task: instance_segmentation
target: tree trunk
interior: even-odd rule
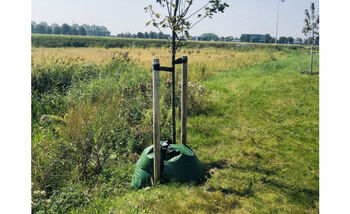
[[[175,29],[172,29],[172,87],[171,91],[172,109],[172,143],[176,144],[176,125],[175,104],[175,66],[176,48],[176,34]],[[179,3],[179,0],[176,0],[176,2],[174,10],[174,17],[176,17],[177,12]],[[175,27],[176,22],[176,18],[173,19],[173,27]]]
[[[312,42],[311,46],[311,50],[310,63],[310,73],[312,76],[313,72],[313,50],[314,46]]]
[[[176,121],[175,114],[175,59],[176,55],[175,42],[175,31],[173,31],[172,36],[172,85],[171,92],[172,110],[172,143],[176,144],[176,124],[175,119]]]

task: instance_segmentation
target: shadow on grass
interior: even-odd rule
[[[259,173],[264,174],[267,176],[273,175],[277,175],[277,172],[273,170],[267,169],[261,167],[251,166],[240,166],[232,164],[229,164],[228,161],[224,160],[220,160],[216,161],[207,163],[203,163],[203,165],[205,169],[206,175],[208,175],[210,179],[210,171],[214,169],[218,169],[231,168],[242,171],[255,172]]]
[[[304,71],[300,72],[301,74],[314,75],[318,75],[319,73],[320,72],[315,72],[311,73],[308,71]]]
[[[207,163],[202,163],[205,169],[206,175],[205,180],[201,183],[204,184],[207,179],[211,178],[213,172],[216,172],[222,169],[230,168],[241,171],[246,172],[250,172],[264,174],[265,176],[258,180],[262,183],[276,188],[284,194],[290,201],[303,205],[307,207],[311,207],[315,208],[316,204],[319,200],[319,191],[299,186],[286,184],[280,181],[270,177],[271,176],[278,176],[277,171],[258,167],[245,166],[241,166],[230,164],[225,160],[220,160]],[[243,188],[241,191],[230,188],[226,188],[218,187],[219,188],[210,187],[206,190],[210,192],[219,191],[227,195],[234,194],[238,196],[245,197],[251,197],[255,195],[252,188],[255,183],[251,180],[247,188]]]
[[[273,186],[284,192],[287,197],[292,201],[301,204],[305,206],[310,206],[314,208],[315,208],[315,202],[319,202],[319,192],[318,190],[314,190],[307,188],[292,185],[288,185],[273,179],[263,178],[262,177],[261,182],[268,185]]]
[[[217,188],[213,187],[209,187],[206,191],[212,192],[219,191],[226,195],[230,195],[232,194],[243,197],[250,197],[254,196],[252,189],[253,185],[253,181],[250,181],[248,187],[240,190],[238,190],[230,188],[225,188],[219,187]],[[203,165],[205,169],[205,178],[202,184],[205,184],[206,180],[210,178],[215,171],[218,170],[226,168],[230,168],[232,166],[225,160],[220,160],[218,161],[211,162],[207,163],[204,163]]]

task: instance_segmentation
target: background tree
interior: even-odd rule
[[[205,33],[200,36],[202,41],[215,41],[219,40],[219,38],[216,34],[212,33]]]
[[[65,23],[61,26],[62,34],[67,35],[69,35],[70,29],[71,27],[67,24]]]
[[[81,35],[86,36],[87,35],[87,31],[86,30],[83,26],[79,26],[78,30],[78,34]]]
[[[292,37],[288,37],[287,40],[288,38],[288,42],[289,44],[293,44],[294,42],[294,38]]]
[[[256,43],[259,42],[259,38],[255,36],[252,38],[252,42]]]
[[[281,36],[278,41],[278,43],[283,44],[287,44],[288,42],[288,38],[283,36]]]
[[[31,31],[32,33],[36,33],[36,24],[33,20],[31,23]]]
[[[47,25],[45,30],[45,34],[52,34],[52,26],[48,25]]]
[[[266,34],[265,33],[264,38],[265,43],[271,43],[272,42],[272,38],[270,34]]]
[[[271,43],[275,43],[276,39],[277,38],[273,37],[272,36]]]
[[[152,31],[150,31],[149,36],[149,38],[154,39],[158,38],[157,37],[157,33]]]
[[[243,42],[250,42],[251,38],[250,39],[250,35],[244,34],[242,34],[240,38],[240,41]]]
[[[142,32],[138,32],[137,34],[137,38],[144,38],[144,34]]]
[[[57,24],[55,23],[51,25],[52,30],[52,34],[61,34],[62,32],[60,26]]]
[[[312,2],[310,7],[310,11],[307,9],[305,9],[305,14],[306,18],[304,19],[305,25],[305,26],[302,31],[305,35],[310,40],[311,46],[310,66],[310,71],[309,71],[312,76],[313,72],[313,51],[315,42],[319,40],[319,15],[316,11],[314,2]]]
[[[161,32],[158,32],[157,37],[157,39],[160,39],[167,37],[164,35],[164,37],[163,36]]]
[[[86,31],[86,35],[89,35],[90,37],[91,33],[91,26],[86,24],[84,24],[83,23],[82,28],[83,26]]]
[[[40,23],[36,25],[36,33],[43,34],[45,34],[47,31],[48,24],[45,22],[40,22]]]
[[[79,25],[77,24],[73,24],[70,29],[70,30],[69,34],[72,35],[79,35],[79,30],[78,32],[79,28]]]
[[[233,39],[233,36],[227,36],[226,38],[225,36],[225,41],[233,41],[234,37]]]
[[[146,7],[145,8],[145,12],[150,14],[151,20],[145,24],[148,26],[150,24],[157,28],[168,41],[171,48],[172,62],[172,85],[171,89],[172,111],[172,139],[173,143],[176,143],[176,135],[175,112],[175,64],[176,52],[178,48],[182,46],[182,42],[190,38],[189,31],[196,25],[205,18],[212,18],[215,13],[221,12],[223,13],[225,8],[229,6],[227,3],[222,3],[222,0],[206,0],[203,6],[197,10],[190,14],[188,13],[193,3],[193,0],[156,0],[156,4],[166,9],[166,15],[162,15],[159,13],[154,11],[152,4]],[[171,37],[171,41],[167,38],[162,31],[161,28],[165,30],[170,29],[172,34]]]
[[[302,38],[298,37],[295,39],[296,43],[300,44],[304,43],[303,42]]]

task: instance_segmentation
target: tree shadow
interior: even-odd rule
[[[315,208],[315,202],[319,202],[319,190],[316,190],[296,185],[289,185],[277,180],[270,176],[278,176],[278,169],[273,170],[257,166],[242,166],[231,164],[226,160],[212,161],[214,162],[203,163],[205,170],[206,177],[202,183],[203,184],[210,178],[213,170],[217,171],[222,169],[231,168],[241,171],[257,173],[263,174],[264,176],[257,181],[259,181],[264,184],[272,186],[276,188],[284,194],[290,201],[309,207]],[[216,191],[220,191],[227,195],[234,194],[238,196],[245,197],[250,197],[254,196],[254,192],[252,188],[254,183],[252,180],[249,184],[248,188],[245,188],[241,191],[229,188],[223,188],[221,187],[217,188],[211,187],[206,190],[212,192]]]
[[[277,188],[283,192],[291,201],[301,204],[305,206],[310,206],[314,208],[315,208],[315,202],[319,202],[319,190],[314,190],[312,189],[299,186],[289,185],[283,183],[274,179],[263,178],[262,177],[261,182],[268,185],[273,186]]]

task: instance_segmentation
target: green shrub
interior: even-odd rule
[[[32,169],[31,167],[32,175],[33,189],[37,189],[45,191],[49,196],[52,192],[52,191],[60,188],[66,185],[71,179],[72,175],[72,171],[74,168],[73,161],[74,157],[74,153],[69,145],[65,142],[60,139],[53,127],[45,128],[37,125],[33,128],[32,135],[32,142],[31,146],[32,156],[31,160],[32,162]]]
[[[55,191],[50,198],[49,201],[46,206],[47,206],[46,210],[50,213],[69,213],[69,211],[73,208],[79,207],[83,207],[86,203],[87,204],[90,196],[89,192],[87,188],[81,185],[77,184],[72,184],[58,191]]]

